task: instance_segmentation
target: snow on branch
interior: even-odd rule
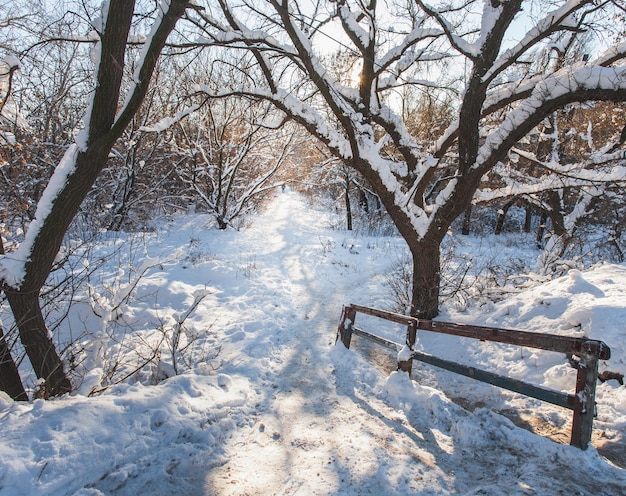
[[[418,3],[426,13],[434,19],[441,27],[453,48],[466,57],[472,59],[477,58],[480,53],[481,45],[470,43],[461,36],[454,33],[454,28],[450,24],[443,16],[439,10],[419,0]]]
[[[385,71],[389,71],[391,74],[379,80],[378,87],[379,91],[394,87],[401,76],[404,73],[418,62],[435,61],[443,60],[450,57],[449,53],[432,50],[432,47],[418,49],[416,45],[421,42],[428,39],[435,39],[442,35],[442,30],[416,28],[410,33],[405,38],[402,42],[388,50],[381,59],[375,62],[376,73],[380,77]],[[404,82],[417,83],[427,85],[432,84],[427,81],[419,82],[410,78]]]
[[[617,151],[609,153],[602,151],[594,152],[590,153],[588,159],[583,162],[579,162],[566,164],[560,164],[552,162],[547,163],[538,159],[534,153],[514,147],[510,151],[544,169],[563,176],[576,177],[586,181],[593,181],[596,177],[598,173],[594,173],[590,177],[587,173],[590,166],[610,165],[622,160],[626,160],[626,152],[622,151]],[[614,168],[615,172],[608,178],[601,179],[603,182],[608,181],[626,182],[626,171],[623,167]]]
[[[576,25],[573,22],[573,15],[585,5],[589,4],[590,0],[569,0],[559,8],[546,14],[545,17],[535,24],[516,45],[503,52],[483,78],[485,82],[493,80],[496,76],[518,61],[522,55],[526,53],[541,41],[559,30],[567,30],[576,29]]]
[[[113,128],[114,133],[118,132],[120,128],[125,128],[143,99],[146,93],[159,56],[173,27],[180,16],[180,10],[184,11],[190,4],[184,0],[161,0],[158,7],[158,13],[153,25],[140,54],[133,77],[133,80],[125,101],[117,115]]]
[[[76,171],[76,158],[79,152],[79,145],[73,144],[68,148],[49,181],[38,203],[34,218],[28,229],[24,240],[14,252],[0,257],[0,279],[6,284],[15,288],[21,285],[26,275],[25,266],[29,259],[32,247],[36,238],[51,212],[53,203],[57,198],[59,192],[65,185],[68,177]]]
[[[290,46],[279,42],[276,38],[266,31],[261,29],[248,29],[244,24],[237,22],[236,27],[232,28],[225,27],[218,24],[215,32],[207,33],[207,37],[203,37],[196,40],[196,44],[205,45],[231,47],[245,49],[250,48],[252,45],[262,51],[268,50],[288,56],[294,56],[298,53]]]
[[[3,121],[23,129],[28,128],[28,124],[21,114],[12,98],[13,77],[20,67],[20,62],[18,58],[11,55],[6,55],[0,62],[0,116]],[[10,131],[2,130],[0,135],[9,145],[15,145],[15,136]]]
[[[158,133],[166,130],[170,128],[179,122],[199,109],[203,104],[195,104],[183,110],[178,112],[172,117],[165,117],[156,123],[149,125],[140,127],[138,131],[149,132],[154,132]]]
[[[370,25],[370,30],[366,31],[359,23],[359,22],[344,0],[340,0],[338,3],[338,7],[337,12],[346,33],[356,46],[361,53],[365,53],[366,48],[372,43],[373,29],[373,25]]]
[[[348,140],[329,125],[326,118],[313,107],[301,101],[291,93],[285,90],[279,89],[274,92],[266,88],[242,88],[230,91],[216,92],[206,85],[200,84],[195,87],[196,93],[203,93],[212,98],[223,98],[233,96],[241,96],[270,102],[290,118],[299,123],[341,157],[348,159],[352,157],[352,152]]]
[[[479,151],[474,168],[481,168],[486,164],[491,162],[508,147],[512,146],[536,125],[540,120],[558,107],[576,101],[603,100],[626,100],[626,66],[615,68],[582,65],[564,68],[543,79],[537,84],[528,98],[520,102],[517,108],[509,112],[501,124],[486,139]]]
[[[626,41],[613,46],[608,49],[603,53],[594,61],[597,65],[606,66],[614,63],[619,60],[623,60],[626,56]]]
[[[474,196],[474,200],[478,203],[485,203],[500,199],[533,195],[565,188],[596,188],[602,190],[601,185],[626,185],[626,169],[622,166],[616,166],[602,172],[592,169],[579,169],[576,174],[549,173],[536,178],[531,178],[521,173],[514,175],[510,170],[508,175],[504,174],[499,177],[507,184],[498,188],[485,188],[478,190]]]

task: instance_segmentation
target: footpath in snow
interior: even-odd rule
[[[335,344],[335,331],[344,303],[385,306],[384,276],[404,245],[396,238],[371,238],[329,229],[328,218],[311,208],[295,192],[281,192],[253,226],[240,232],[205,230],[201,216],[174,218],[166,233],[161,232],[145,242],[148,256],[168,260],[145,275],[135,297],[123,309],[124,319],[145,323],[145,340],[151,337],[158,322],[167,323],[188,308],[198,290],[209,293],[186,323],[194,337],[195,357],[212,357],[191,363],[182,373],[151,386],[138,382],[111,387],[99,395],[86,397],[88,379],[77,395],[19,405],[0,394],[0,495],[137,495],[353,495],[460,494],[611,495],[624,494],[626,471],[608,460],[592,447],[584,452],[517,427],[503,412],[514,408],[563,428],[569,413],[427,368],[418,367],[413,382],[405,374],[385,372],[360,353]],[[445,316],[449,319],[506,327],[550,326],[564,333],[579,332],[592,325],[603,335],[591,337],[609,342],[618,338],[611,363],[624,367],[624,331],[617,328],[625,319],[626,273],[624,266],[612,266],[589,273],[576,273],[489,307]],[[562,356],[543,366],[544,356],[519,349],[503,353],[488,347],[461,345],[456,341],[439,342],[430,337],[419,340],[425,351],[458,354],[462,349],[467,361],[553,387],[561,380],[567,390],[574,387]],[[626,389],[606,383],[600,386],[598,427],[607,441],[620,444],[626,429]],[[165,352],[160,370],[169,370]]]

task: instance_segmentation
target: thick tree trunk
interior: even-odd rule
[[[1,326],[0,327],[0,390],[5,392],[12,398],[17,401],[27,401],[28,397],[23,387],[17,366],[12,356]]]
[[[412,293],[410,314],[415,317],[425,319],[431,319],[437,316],[439,312],[438,308],[441,276],[440,271],[440,246],[443,238],[453,220],[467,209],[472,195],[469,195],[456,205],[456,210],[450,212],[446,217],[446,223],[432,228],[422,236],[417,231],[410,218],[403,209],[396,204],[393,192],[389,191],[382,182],[379,176],[370,172],[367,168],[363,167],[359,170],[368,180],[377,193],[391,219],[411,250],[413,264],[412,279]]]
[[[45,381],[45,395],[55,396],[71,391],[71,384],[64,371],[63,365],[57,353],[54,345],[47,332],[41,332],[47,329],[40,307],[38,292],[32,293],[15,292],[7,290],[6,294],[20,334],[20,338],[37,376]]]
[[[413,262],[413,279],[411,315],[418,318],[425,319],[432,319],[438,315],[440,284],[441,280],[440,267],[440,243],[426,238],[411,247]]]

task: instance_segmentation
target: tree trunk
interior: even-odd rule
[[[17,292],[9,290],[5,290],[14,318],[19,329],[20,339],[32,364],[38,378],[45,380],[45,395],[55,396],[66,393],[71,391],[71,384],[64,371],[62,362],[57,353],[54,345],[47,332],[41,332],[47,329],[39,303],[38,292]]]
[[[0,390],[4,391],[13,399],[19,401],[27,401],[28,397],[24,389],[19,372],[18,368],[11,354],[10,348],[0,322]],[[2,238],[0,236],[0,256],[5,254]]]
[[[506,203],[498,213],[497,223],[495,229],[495,234],[498,235],[502,232],[507,213],[508,211],[514,203],[514,200],[513,200]]]
[[[394,193],[390,192],[382,182],[380,177],[363,167],[360,171],[378,193],[381,201],[394,224],[406,242],[411,252],[413,264],[412,279],[411,316],[423,319],[432,319],[438,315],[439,298],[441,277],[440,268],[440,246],[447,229],[454,220],[468,208],[471,198],[471,194],[466,195],[462,200],[455,204],[456,209],[447,211],[443,215],[446,222],[442,222],[437,226],[431,225],[431,229],[423,234],[418,233],[410,218],[402,208],[395,203]]]
[[[363,189],[360,188],[358,189],[359,193],[359,205],[366,214],[370,213],[369,212],[369,206],[367,196]]]
[[[536,244],[537,248],[541,249],[547,221],[548,220],[548,216],[544,209],[542,210],[540,218],[540,224],[538,228],[536,239]]]
[[[17,401],[27,401],[28,397],[24,389],[17,366],[12,356],[5,336],[0,325],[0,390],[4,391],[13,399]]]
[[[472,204],[470,204],[467,208],[464,213],[462,228],[461,234],[464,235],[469,235],[470,233],[471,222]]]
[[[413,262],[413,279],[411,315],[418,318],[425,319],[432,319],[438,315],[440,283],[441,282],[440,265],[440,243],[426,238],[425,238],[411,247]]]
[[[562,237],[566,237],[568,233],[565,227],[565,219],[563,213],[563,202],[561,194],[559,191],[549,191],[547,194],[548,198],[547,202],[550,207],[547,213],[550,218],[552,225],[553,233],[558,236]]]
[[[221,215],[217,215],[216,217],[216,221],[218,225],[218,229],[221,230],[226,230],[228,226],[227,222],[225,222],[225,221]]]
[[[345,195],[346,218],[347,224],[347,230],[352,232],[353,228],[353,222],[351,204],[349,194],[349,182],[350,181],[346,182]]]
[[[526,233],[530,233],[531,232],[532,220],[532,206],[528,205],[527,205],[525,209],[525,218],[523,231]]]

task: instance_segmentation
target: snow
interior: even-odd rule
[[[20,60],[16,57],[12,55],[6,55],[2,60],[8,67],[10,69],[19,69],[20,65]]]
[[[358,46],[362,49],[365,47],[369,46],[371,39],[371,33],[367,31],[360,26],[359,22],[351,11],[348,5],[343,4],[336,10],[345,26],[345,29],[351,33],[358,41]]]
[[[16,251],[0,257],[0,279],[9,285],[15,288],[19,287],[25,278],[25,268],[32,246],[53,206],[58,194],[65,185],[68,177],[76,171],[76,159],[79,152],[79,145],[73,144],[66,151],[48,183],[37,206],[34,219],[30,224],[25,238]]]
[[[136,285],[134,298],[109,297],[119,305],[118,319],[132,322],[143,343],[158,335],[157,325],[170,329],[186,318],[181,337],[197,336],[187,352],[191,360],[174,376],[171,356],[164,351],[157,369],[88,397],[89,392],[100,385],[100,369],[88,372],[78,393],[52,400],[15,403],[0,392],[0,495],[100,495],[171,494],[244,495],[479,494],[538,495],[571,494],[617,495],[626,487],[624,436],[626,429],[626,389],[613,381],[599,384],[593,446],[585,452],[568,445],[571,412],[417,363],[412,377],[393,371],[394,353],[367,348],[355,335],[351,351],[334,341],[342,306],[351,302],[385,309],[389,304],[382,284],[396,253],[406,248],[398,237],[374,237],[328,228],[336,219],[309,206],[296,192],[279,192],[261,217],[243,231],[222,231],[207,228],[208,218],[198,214],[171,218],[140,238],[144,253],[134,255],[136,267],[152,266]],[[612,359],[600,367],[623,372],[626,367],[626,265],[602,264],[585,271],[573,271],[558,279],[516,291],[498,303],[475,304],[462,311],[444,306],[441,320],[603,339],[612,349]],[[415,349],[556,389],[573,392],[575,372],[562,355],[420,332]],[[101,324],[78,294],[68,327],[96,328]],[[111,262],[100,269],[102,294],[130,275]],[[93,257],[103,257],[107,250],[133,245],[132,234],[125,244],[103,238]],[[108,321],[111,342],[123,340],[128,328],[116,327]],[[404,334],[392,327],[385,331],[403,344]],[[508,256],[522,256],[522,247],[513,246]],[[478,244],[469,241],[468,252],[478,254]],[[148,378],[151,373],[163,380],[152,386]],[[531,425],[544,437],[520,426]],[[359,313],[356,325],[368,324]],[[202,297],[193,313],[186,311]],[[126,297],[128,286],[118,285]]]
[[[492,67],[483,78],[486,81],[492,79],[493,75],[501,71],[504,66],[508,66],[511,61],[518,59],[520,55],[524,53],[535,44],[536,40],[543,37],[543,33],[549,32],[556,26],[572,26],[572,21],[574,21],[574,16],[572,13],[577,11],[584,2],[584,0],[567,0],[556,10],[547,12],[544,18],[539,20],[514,47],[508,49],[503,53]]]
[[[573,66],[557,71],[536,84],[532,93],[519,107],[509,112],[501,124],[488,136],[479,150],[478,157],[474,167],[478,168],[493,157],[495,151],[508,139],[515,133],[522,123],[526,121],[546,103],[557,99],[568,93],[574,93],[578,91],[597,89],[616,90],[626,88],[626,71],[624,67],[601,67],[592,65],[590,66]]]
[[[0,100],[2,104],[0,111],[0,117],[4,122],[11,123],[22,129],[29,129],[29,125],[21,114],[11,94],[7,94],[11,89],[11,82],[14,72],[20,69],[20,60],[16,57],[12,55],[5,55],[0,61]],[[6,130],[0,131],[0,138],[4,139],[10,146],[14,146],[17,142],[14,134]]]
[[[156,123],[152,125],[145,126],[141,126],[139,130],[145,132],[154,132],[159,133],[169,129],[191,114],[199,109],[201,105],[196,104],[182,110],[178,112],[172,117],[165,117],[160,120]]]

